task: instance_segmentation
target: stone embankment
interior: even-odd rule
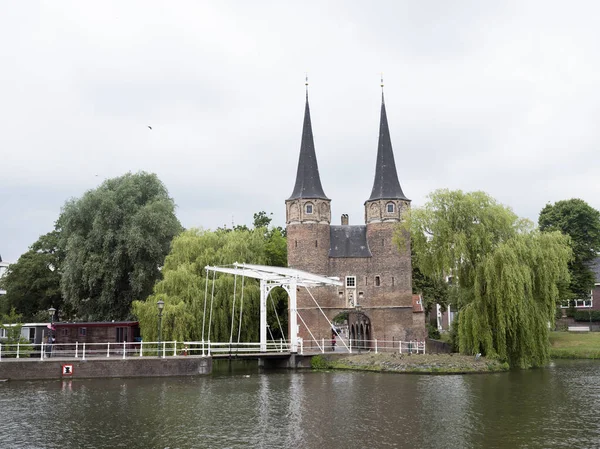
[[[329,358],[325,356],[314,356],[312,364],[313,368],[320,369],[358,370],[363,371],[432,374],[457,374],[501,372],[509,369],[508,365],[495,360],[487,359],[483,357],[466,356],[457,354],[413,354],[381,353],[377,354],[371,353],[348,355],[341,358]]]

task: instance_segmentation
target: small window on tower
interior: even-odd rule
[[[394,213],[395,211],[395,207],[394,203],[387,203],[387,212],[390,213]]]
[[[347,276],[346,279],[346,287],[355,287],[356,285],[356,277],[354,276]]]
[[[308,205],[307,203],[305,209],[307,214],[313,214],[313,205],[309,203]]]
[[[375,276],[375,286],[379,287],[381,285],[380,276]]]

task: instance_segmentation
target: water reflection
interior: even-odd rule
[[[545,369],[490,375],[451,376],[429,376],[339,372],[288,372],[260,373],[255,364],[228,364],[217,366],[213,376],[193,378],[82,380],[47,382],[10,382],[0,385],[0,406],[5,416],[0,431],[1,447],[157,447],[248,448],[295,447],[310,448],[429,448],[600,447],[600,423],[596,411],[600,406],[600,362],[562,362]]]

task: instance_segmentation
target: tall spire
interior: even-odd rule
[[[408,200],[402,190],[398,178],[389,130],[383,92],[383,75],[381,79],[382,98],[379,137],[375,176],[372,192],[368,201],[384,199],[397,199]]]
[[[306,78],[306,100],[304,120],[300,152],[295,186],[292,194],[288,200],[303,198],[322,199],[328,199],[323,190],[321,183],[314,145],[308,97],[308,78]]]

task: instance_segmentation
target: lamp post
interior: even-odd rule
[[[51,319],[50,328],[50,329],[48,337],[48,343],[50,346],[50,351],[49,349],[50,354],[50,356],[53,348],[52,342],[53,344],[53,322],[56,310],[54,307],[52,307],[48,309],[48,311]]]
[[[158,312],[158,356],[160,356],[161,332],[162,328],[162,314],[164,307],[164,301],[160,300],[157,302]]]

